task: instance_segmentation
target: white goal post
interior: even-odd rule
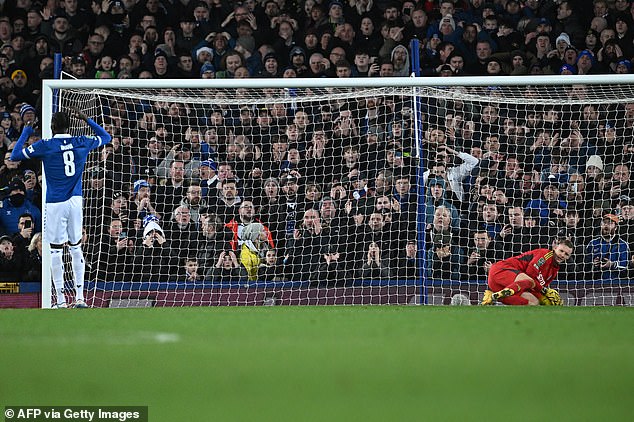
[[[555,284],[568,305],[633,305],[631,248],[634,237],[634,75],[552,76],[413,78],[160,80],[150,79],[44,80],[42,96],[42,135],[49,138],[52,113],[74,104],[113,133],[115,148],[91,153],[84,176],[87,278],[86,291],[88,304],[99,307],[315,304],[478,304],[486,285],[486,273],[491,263],[530,249],[551,247],[556,239],[569,238],[575,243],[574,257],[561,271]],[[42,308],[52,307],[46,223],[44,215]],[[76,120],[71,134],[90,134],[88,127]]]

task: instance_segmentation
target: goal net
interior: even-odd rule
[[[493,87],[491,78],[312,80],[170,81],[49,81],[45,88],[59,87],[58,108],[78,105],[113,135],[112,143],[89,157],[84,178],[85,251],[87,264],[86,300],[93,306],[275,305],[288,304],[478,304],[486,285],[486,275],[492,263],[534,248],[551,248],[557,239],[570,238],[575,245],[573,257],[562,267],[554,284],[568,305],[632,305],[630,249],[634,233],[634,201],[631,172],[634,137],[634,92],[631,84],[571,77],[573,83],[545,77],[546,85],[539,85],[540,79],[500,78]],[[89,133],[86,125],[78,121],[73,126],[74,134]]]

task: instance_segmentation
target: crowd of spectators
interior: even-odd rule
[[[417,157],[411,102],[401,97],[364,96],[343,102],[332,101],[300,106],[285,100],[239,106],[195,107],[185,101],[140,103],[116,98],[104,103],[104,126],[115,137],[85,175],[89,186],[85,199],[89,228],[86,233],[88,264],[92,279],[175,280],[310,280],[316,283],[344,284],[353,279],[417,278],[424,254],[428,277],[453,280],[484,278],[491,262],[534,246],[548,246],[554,236],[572,236],[579,252],[563,276],[608,279],[629,276],[634,206],[631,177],[634,128],[634,104],[526,107],[515,109],[488,102],[470,104],[429,100],[426,104],[421,157]],[[64,71],[76,78],[224,78],[409,76],[412,71],[410,40],[420,40],[420,74],[428,76],[631,73],[633,51],[634,9],[630,1],[479,0],[433,1],[219,1],[187,2],[150,0],[58,1],[7,0],[0,7],[0,146],[4,155],[0,179],[5,195],[0,212],[2,279],[36,279],[41,257],[40,165],[7,160],[24,121],[39,107],[41,79],[53,77],[53,53],[62,53]],[[426,251],[418,251],[416,215],[424,215]],[[570,95],[581,100],[585,87],[570,87]],[[423,159],[425,173],[418,174],[418,158]]]

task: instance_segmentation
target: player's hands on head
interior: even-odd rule
[[[81,120],[86,121],[88,120],[88,116],[79,109],[78,107],[74,106],[70,106],[69,108],[71,111],[71,116],[75,117]]]

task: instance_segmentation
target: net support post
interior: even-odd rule
[[[46,228],[47,226],[47,220],[46,207],[44,206],[46,194],[46,176],[42,168],[42,214],[43,218],[42,231],[42,291],[41,289],[42,298],[41,303],[43,308],[51,308],[52,304],[52,289],[51,266],[50,245]],[[48,80],[44,80],[42,88],[42,121],[41,125],[42,131],[42,138],[47,138],[52,136],[50,125],[51,118],[55,107],[57,107],[54,101],[54,90],[47,84]]]
[[[417,87],[413,85],[412,89],[414,125],[414,130],[416,149],[416,153],[419,159],[419,165],[417,169],[418,202],[417,206],[418,210],[417,232],[418,236],[417,245],[417,261],[420,272],[419,279],[420,293],[419,304],[428,304],[427,296],[428,298],[426,283],[425,228],[425,190],[424,185],[419,182],[423,180],[424,167],[423,166],[422,129],[421,98],[416,95]],[[420,41],[417,39],[413,39],[410,44],[412,73],[415,77],[420,77]]]
[[[420,75],[420,41],[417,39],[412,39],[410,43],[410,51],[412,60],[411,61],[412,72],[414,76],[419,77]]]

